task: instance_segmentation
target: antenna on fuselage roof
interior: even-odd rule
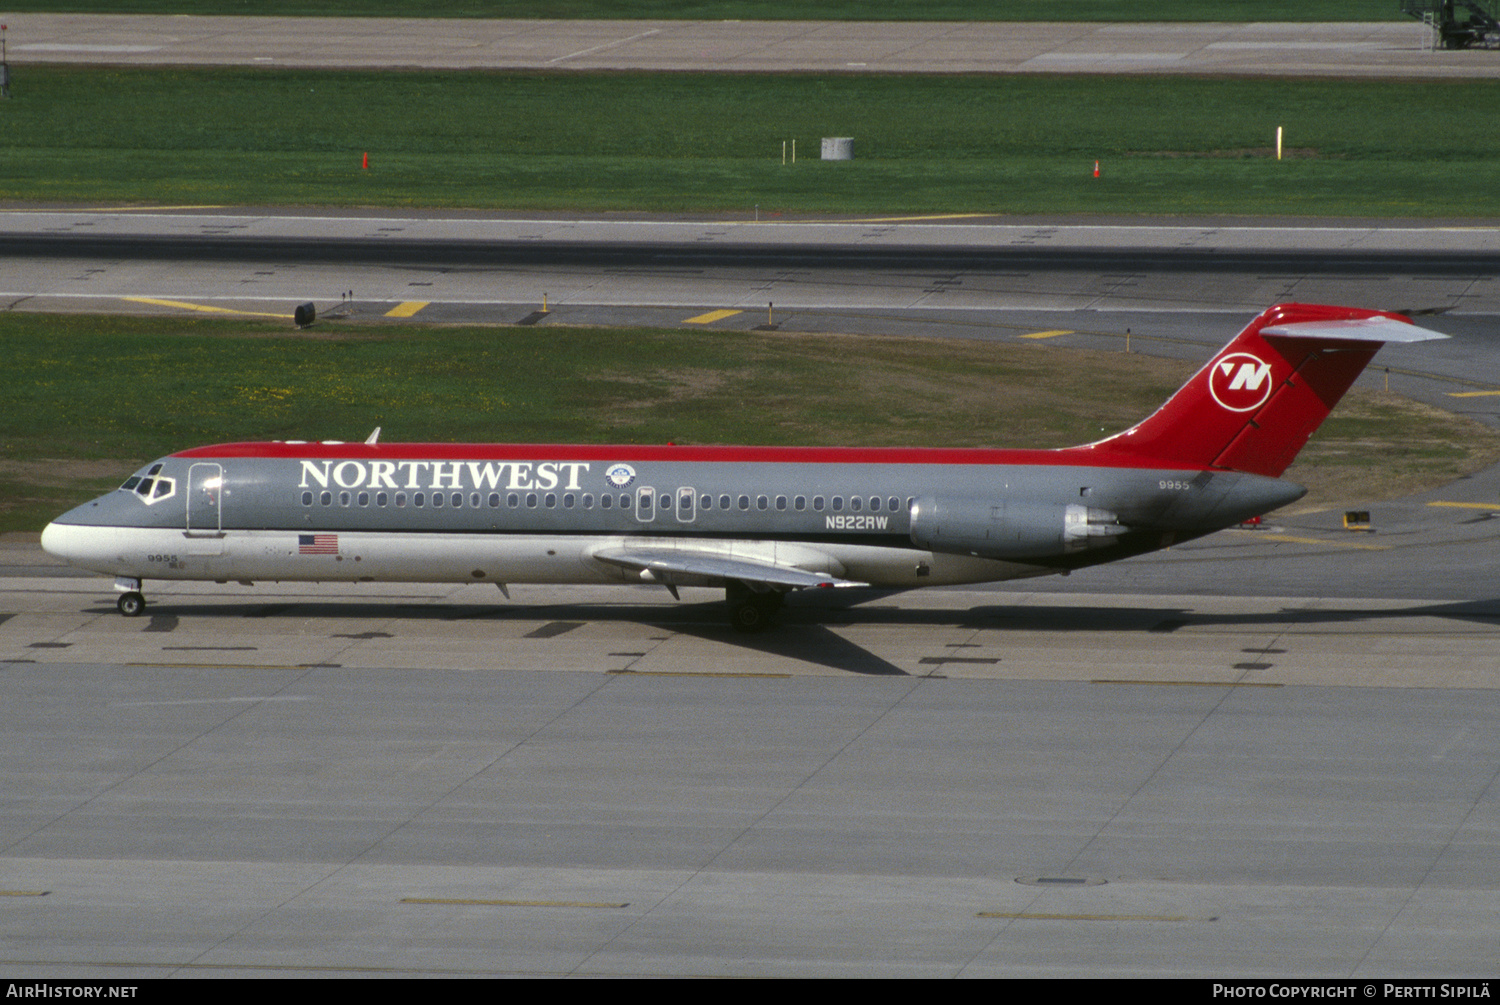
[[[376,445],[378,441],[381,431],[381,426],[376,426],[365,442],[366,445]]]

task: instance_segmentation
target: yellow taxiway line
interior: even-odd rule
[[[726,309],[721,309],[687,319],[682,323],[697,324],[709,324],[742,313],[742,310]]]
[[[1474,509],[1500,512],[1500,503],[1478,503],[1447,501],[1432,501],[1425,504],[1432,507],[1444,507]]]
[[[247,311],[178,301],[141,297],[122,297],[126,301],[193,311],[285,319],[292,319],[294,315],[273,313]]]
[[[946,214],[860,219],[848,221],[854,223],[886,223],[917,222],[933,220],[991,218],[1000,215],[993,213],[952,213]]]
[[[385,317],[408,318],[413,316],[431,303],[414,301],[401,303],[384,314]]]

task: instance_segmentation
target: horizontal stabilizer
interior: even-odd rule
[[[1281,474],[1384,343],[1412,343],[1448,337],[1412,324],[1404,315],[1350,307],[1290,303],[1275,305],[1256,318],[1151,417],[1122,433],[1089,446],[1097,456],[1124,455],[1143,463],[1238,471],[1276,478]]]
[[[594,551],[593,558],[623,568],[654,574],[654,578],[665,583],[681,576],[700,577],[721,581],[737,581],[745,584],[787,589],[800,589],[822,587],[855,587],[869,585],[785,565],[718,553],[666,548],[610,548]]]
[[[1410,343],[1450,338],[1444,334],[1417,326],[1411,323],[1381,316],[1342,320],[1326,320],[1286,323],[1264,327],[1259,331],[1262,336],[1329,339],[1375,342]]]

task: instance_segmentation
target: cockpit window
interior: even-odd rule
[[[146,476],[134,476],[121,486],[122,489],[132,490],[149,506],[175,495],[176,479],[169,477],[151,477],[162,469],[162,464],[153,465]]]
[[[123,491],[132,491],[141,496],[143,500],[150,503],[173,494],[175,490],[175,479],[156,479],[163,468],[163,463],[157,463],[152,465],[144,472],[133,475],[126,479],[119,488]]]

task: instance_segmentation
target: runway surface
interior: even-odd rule
[[[1497,71],[1494,51],[1433,51],[1431,33],[1419,22],[1297,24],[881,22],[701,21],[543,21],[111,16],[9,14],[10,58],[19,67],[31,62],[78,62],[132,65],[205,65],[459,69],[619,70],[732,72],[1031,73],[1163,73],[1434,78],[1491,77]]]
[[[1500,470],[1371,510],[1373,533],[1346,532],[1337,513],[1300,513],[1075,576],[978,589],[792,598],[777,632],[736,636],[709,590],[514,588],[512,601],[480,586],[149,584],[147,617],[119,618],[108,581],[58,568],[27,538],[0,540],[0,778],[0,960],[14,977],[509,975],[919,976],[1494,977],[1500,934],[1497,540]],[[1200,359],[1268,303],[1290,299],[1443,309],[1422,322],[1457,337],[1381,355],[1397,390],[1495,421],[1495,230],[1456,222],[1395,227],[1318,221],[915,221],[591,220],[194,209],[124,215],[88,208],[0,213],[0,286],[8,309],[287,315],[305,299],[352,323],[603,324],[952,336],[1122,348]],[[522,58],[587,69],[620,65],[909,69],[1094,69],[1296,65],[1300,72],[1492,72],[1494,55],[1382,50],[1420,27],[1192,26],[1008,26],[1007,46],[983,41],[986,26],[900,26],[908,41],[892,46],[888,26],[757,26],[551,23],[501,29],[457,23],[247,22],[80,19],[71,27],[8,16],[12,59],[329,65]]]

